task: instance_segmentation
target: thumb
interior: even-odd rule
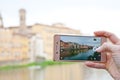
[[[95,50],[98,52],[103,52],[104,51],[108,52],[112,52],[113,44],[108,43],[106,42],[107,43],[103,43],[100,47]]]

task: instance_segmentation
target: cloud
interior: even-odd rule
[[[68,26],[72,28],[79,29],[83,31],[83,33],[91,33],[96,30],[105,30],[110,31],[120,34],[120,33],[118,33],[118,28],[120,25],[120,14],[119,16],[120,12],[120,11],[111,9],[112,10],[100,8],[94,7],[63,7],[65,8],[58,9],[54,11],[49,12],[49,15],[46,15],[46,19],[45,17],[43,21],[47,21],[52,23],[57,22],[62,22],[66,24]]]

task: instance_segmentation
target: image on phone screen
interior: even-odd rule
[[[96,48],[98,48],[101,44],[101,38],[99,37],[94,37],[90,36],[92,37],[88,36],[90,37],[78,36],[67,36],[64,35],[60,36],[60,60],[87,60],[96,61],[100,61],[101,59],[101,54],[98,52],[96,52]]]

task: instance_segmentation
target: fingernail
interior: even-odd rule
[[[100,52],[100,47],[99,47],[95,50],[98,52]]]

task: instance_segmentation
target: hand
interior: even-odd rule
[[[118,38],[113,34],[109,32],[102,31],[98,31],[94,33],[96,36],[100,36],[108,38],[112,43],[107,43],[109,42],[104,43],[104,44],[96,50],[99,52],[104,52],[105,53],[107,57],[107,61],[104,63],[89,62],[85,62],[85,64],[89,67],[101,69],[106,69],[111,75],[114,79],[119,80],[120,79],[120,74],[118,69],[120,62],[120,42],[119,38]],[[117,79],[118,77],[119,79]]]
[[[100,53],[102,51],[107,52],[111,52],[113,58],[114,58],[116,64],[118,64],[116,65],[120,67],[120,39],[118,38],[113,34],[109,32],[102,31],[98,31],[94,33],[96,36],[103,36],[109,39],[112,43],[113,44],[108,43],[104,43],[98,50]]]

